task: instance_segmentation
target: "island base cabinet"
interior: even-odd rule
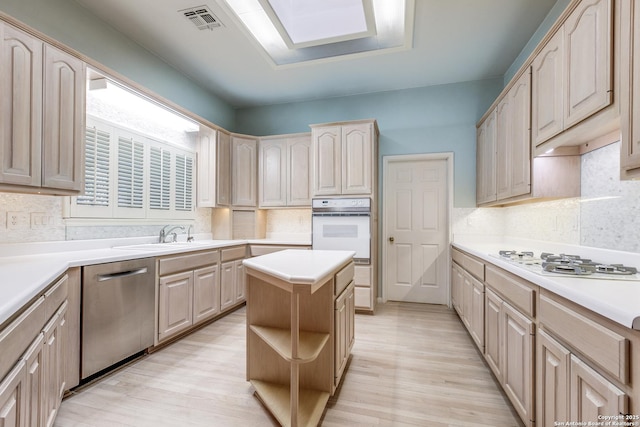
[[[335,305],[335,329],[336,333],[335,338],[335,367],[336,365],[334,388],[337,388],[347,364],[354,342],[354,317],[355,309],[354,284],[352,281],[343,292],[336,300]]]

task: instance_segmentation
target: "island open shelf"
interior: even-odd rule
[[[352,251],[330,251],[286,250],[245,260],[247,309],[247,379],[253,385],[257,397],[281,425],[289,426],[314,426],[319,423],[329,398],[335,390],[337,375],[335,345],[336,334],[335,311],[336,274],[341,271],[340,280],[344,280],[345,272],[352,272]]]

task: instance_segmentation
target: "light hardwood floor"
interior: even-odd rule
[[[356,315],[356,342],[341,387],[330,400],[322,421],[322,426],[478,426],[505,427],[522,425],[496,384],[455,313],[446,307],[416,304],[387,303],[379,305],[375,315]],[[245,309],[243,308],[171,345],[139,360],[70,396],[63,401],[55,426],[155,426],[268,426],[277,425],[253,395],[253,390],[245,380]]]

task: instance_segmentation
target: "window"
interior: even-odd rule
[[[194,175],[195,153],[186,149],[128,129],[95,117],[88,117],[86,130],[85,183],[85,191],[83,195],[71,198],[69,216],[77,218],[148,218],[194,219],[195,215],[194,196]]]

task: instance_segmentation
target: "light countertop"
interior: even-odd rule
[[[578,255],[609,263],[617,262],[640,268],[640,254],[607,250],[597,248],[533,241],[511,240],[495,241],[487,240],[468,240],[454,241],[453,246],[487,262],[495,265],[558,295],[574,302],[586,308],[626,327],[640,330],[640,282],[636,281],[610,280],[590,279],[575,277],[544,276],[529,271],[496,257],[499,250],[526,250],[533,251],[537,254],[543,251],[572,254]]]
[[[261,239],[243,240],[224,240],[200,239],[196,235],[196,240],[190,243],[184,242],[160,244],[152,243],[158,238],[133,238],[56,242],[26,243],[0,245],[0,319],[0,325],[23,307],[69,268],[125,260],[169,255],[177,253],[219,248],[247,244],[302,245],[310,246],[311,242]]]
[[[307,284],[312,285],[317,284],[328,276],[334,273],[340,268],[351,261],[356,252],[351,251],[305,250],[289,249],[245,260],[242,263],[247,267],[277,278],[292,284]]]

